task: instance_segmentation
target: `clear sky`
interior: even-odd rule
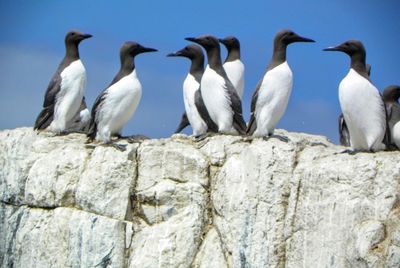
[[[49,81],[65,53],[64,42],[65,33],[74,28],[92,34],[93,38],[84,41],[80,46],[80,54],[87,71],[88,81],[86,95],[90,108],[96,97],[111,81],[119,68],[119,49],[124,41],[136,41],[145,46],[156,48],[159,52],[140,55],[136,60],[136,69],[143,88],[143,94],[137,112],[124,129],[124,134],[143,134],[153,138],[169,137],[178,125],[183,110],[182,83],[188,71],[189,60],[164,57],[169,53],[182,48],[188,44],[183,37],[211,34],[220,37],[233,35],[239,38],[242,48],[242,59],[246,67],[246,82],[243,102],[244,118],[248,120],[252,92],[263,75],[271,56],[273,37],[278,30],[288,28],[303,36],[317,40],[312,44],[300,43],[289,46],[287,59],[294,75],[294,85],[287,111],[277,127],[292,131],[325,135],[334,142],[338,142],[337,117],[340,112],[337,90],[339,82],[348,72],[349,60],[344,54],[320,51],[325,47],[339,44],[349,39],[361,39],[367,50],[367,62],[372,65],[372,81],[381,90],[391,84],[400,84],[400,22],[399,18],[400,2],[395,0],[282,0],[278,1],[260,0],[247,1],[231,0],[210,0],[196,1],[170,0],[122,1],[44,0],[38,1],[0,0],[0,130],[32,125],[41,108],[43,97]]]

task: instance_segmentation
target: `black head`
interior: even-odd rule
[[[78,31],[71,31],[67,33],[65,37],[65,43],[68,44],[73,44],[77,46],[82,40],[87,39],[93,36],[89,34],[85,34]]]
[[[134,42],[129,41],[124,43],[120,50],[120,53],[121,57],[134,57],[142,53],[150,52],[154,52],[157,51],[156,49],[144,47],[141,45],[135,42]]]
[[[385,88],[383,94],[383,100],[386,102],[398,102],[398,100],[400,97],[400,86],[394,85],[393,85]]]
[[[219,49],[219,42],[217,38],[213,36],[209,35],[205,35],[197,38],[189,37],[184,39],[188,41],[194,42],[200,45],[207,51],[217,48]]]
[[[223,44],[224,44],[228,51],[232,49],[240,49],[240,43],[238,39],[236,37],[232,36],[229,36],[222,39],[219,39],[219,42]]]
[[[292,31],[290,30],[281,30],[281,31],[277,33],[274,40],[274,44],[276,45],[281,44],[286,46],[293,43],[298,42],[315,42],[314,40],[300,36]]]
[[[202,49],[199,46],[195,45],[189,45],[174,53],[171,53],[166,56],[169,57],[185,57],[191,59],[200,58],[204,57]]]
[[[349,40],[335,47],[329,47],[322,50],[325,51],[336,51],[343,52],[350,56],[351,57],[356,54],[365,55],[366,53],[366,51],[363,45],[360,41],[356,40]]]

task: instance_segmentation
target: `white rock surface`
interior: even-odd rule
[[[361,153],[354,155],[340,153],[344,148],[331,144],[324,137],[277,131],[291,140],[287,143],[273,138],[267,141],[261,139],[247,140],[236,136],[215,136],[199,142],[183,135],[174,135],[170,139],[152,140],[127,145],[125,153],[102,145],[92,148],[85,145],[86,138],[82,135],[55,136],[45,133],[38,134],[29,128],[0,131],[0,267],[230,267],[400,267],[400,152]]]

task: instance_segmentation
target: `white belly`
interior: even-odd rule
[[[392,143],[393,141],[400,150],[400,121],[396,123],[393,127],[391,131],[391,135],[392,141]]]
[[[263,136],[272,135],[277,124],[285,113],[291,92],[293,83],[292,73],[286,61],[282,64],[267,72],[264,77],[259,91],[255,111],[257,127],[254,133],[254,136]]]
[[[238,58],[238,60],[227,62],[223,65],[229,79],[232,83],[236,90],[240,98],[242,98],[244,91],[244,83],[245,85],[244,73],[245,69],[243,64]]]
[[[54,117],[52,122],[49,127],[49,130],[53,131],[58,133],[67,129],[72,122],[73,118],[78,111],[80,107],[85,90],[86,86],[86,71],[81,61],[80,60],[76,60],[63,70],[60,75],[62,80],[61,85],[60,92],[58,93],[55,107],[54,112]]]
[[[352,148],[356,150],[376,150],[383,149],[384,145],[382,143],[385,133],[386,127],[384,105],[378,90],[368,80],[361,76],[351,68],[347,75],[341,82],[339,86],[339,99],[341,108],[349,130],[351,143]]]
[[[201,82],[201,89],[203,100],[212,120],[218,125],[219,132],[227,134],[233,134],[237,132],[232,128],[233,117],[233,112],[230,106],[230,101],[225,84],[225,80],[212,69],[207,65],[206,69],[203,75]]]
[[[130,75],[126,76],[108,88],[106,97],[97,113],[97,132],[96,139],[101,141],[108,142],[113,134],[120,134],[124,126],[133,115],[136,110],[141,98],[142,90],[141,84],[137,78],[135,69]]]
[[[207,133],[207,125],[201,117],[196,107],[195,102],[195,94],[200,87],[200,85],[192,75],[189,73],[184,82],[183,87],[183,93],[185,109],[187,116],[193,130],[193,135],[198,136]]]

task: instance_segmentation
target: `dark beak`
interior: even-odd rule
[[[82,36],[82,40],[87,39],[92,37],[92,35],[90,34],[83,34]]]
[[[198,39],[193,37],[188,37],[186,38],[185,39],[185,40],[193,42],[198,43]]]
[[[312,39],[308,38],[297,35],[294,40],[294,42],[316,42]]]
[[[176,57],[177,56],[176,53],[170,53],[165,56],[169,57]]]
[[[155,52],[159,50],[151,48],[143,47],[142,46],[140,53]]]
[[[225,40],[223,39],[218,39],[219,42],[223,44],[225,44]]]
[[[334,47],[329,47],[322,50],[324,51],[343,51],[341,45]]]

